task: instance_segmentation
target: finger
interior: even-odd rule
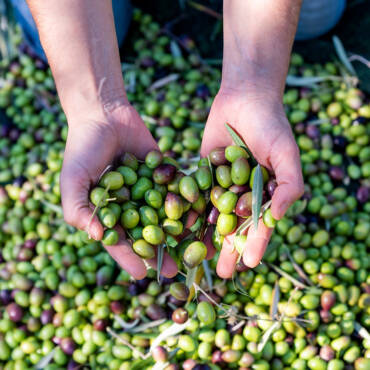
[[[67,223],[81,230],[85,230],[94,240],[101,240],[103,236],[103,227],[100,223],[96,214],[92,219],[93,210],[90,207],[88,199],[90,181],[81,179],[81,174],[72,173],[67,170],[62,170],[60,184],[61,187],[62,203],[64,219]]]
[[[215,254],[216,250],[213,244],[212,239],[213,228],[214,227],[210,226],[205,233],[203,241],[207,248],[207,252],[206,259],[209,260],[213,258]]]
[[[233,274],[239,255],[233,245],[234,235],[236,234],[232,234],[225,237],[218,261],[216,270],[218,275],[222,278],[231,278]]]
[[[177,274],[178,270],[177,264],[175,262],[170,256],[167,252],[165,252],[163,258],[163,263],[161,269],[160,274],[168,278],[172,278],[173,277]],[[157,270],[157,247],[156,250],[156,257],[147,260],[148,264],[154,269]]]
[[[298,148],[294,142],[289,142],[286,146],[285,144],[286,149],[280,151],[274,155],[271,156],[271,164],[276,176],[276,180],[278,185],[273,195],[271,209],[272,214],[275,219],[281,219],[291,204],[302,196],[304,189],[302,173]]]
[[[258,227],[256,231],[253,224],[248,231],[246,245],[243,254],[243,261],[246,266],[253,268],[257,266],[261,260],[263,256],[269,241],[270,237],[272,233],[273,229],[269,228],[264,224],[261,218],[258,223]]]
[[[226,129],[223,129],[223,131],[226,131],[221,133],[221,131],[212,129],[212,125],[207,123],[203,137],[201,148],[201,156],[206,157],[214,148],[219,147],[224,147],[230,145],[232,142],[230,135],[228,135]],[[212,118],[210,116],[209,122]]]
[[[116,226],[115,230],[119,233],[119,240],[117,244],[112,246],[108,246],[104,245],[105,248],[114,260],[126,271],[132,276],[136,279],[142,279],[146,276],[147,270],[145,265],[141,258],[133,252],[131,245],[127,239],[125,238],[125,234],[122,228]]]

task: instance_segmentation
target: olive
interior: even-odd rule
[[[106,206],[107,204],[107,200],[106,202],[107,196],[105,189],[104,189],[100,187],[95,187],[90,193],[90,202],[96,206],[100,205],[101,206]]]
[[[167,218],[167,219],[164,220],[162,226],[164,231],[168,234],[170,234],[176,236],[181,235],[183,231],[183,225],[181,221]]]
[[[247,236],[245,235],[236,235],[234,238],[234,244],[235,248],[241,256],[242,253],[243,254],[246,244],[247,240]]]
[[[199,241],[195,241],[190,244],[186,249],[184,253],[183,258],[185,265],[190,268],[193,268],[199,265],[205,258],[207,254],[207,249],[204,243],[203,243]]]
[[[136,240],[133,244],[133,249],[137,255],[138,254],[141,257],[145,259],[149,259],[155,257],[155,252],[153,246],[151,245],[143,239],[138,239],[140,240]]]
[[[141,224],[144,226],[153,225],[158,225],[159,219],[158,221],[158,216],[156,210],[148,206],[141,206],[139,210]]]
[[[218,205],[217,204],[219,199],[221,196],[226,190],[219,186],[216,186],[212,188],[210,196],[211,201],[215,208],[216,207],[217,209]]]
[[[203,166],[197,169],[194,175],[198,186],[200,190],[206,190],[210,188],[212,184],[212,175],[210,171],[209,167]]]
[[[175,298],[180,301],[185,301],[188,299],[189,293],[189,289],[184,283],[176,282],[170,285],[169,293]]]
[[[217,207],[220,213],[228,214],[233,212],[236,204],[238,200],[238,198],[236,194],[230,191],[227,191],[221,195],[217,202]]]
[[[216,170],[216,178],[218,183],[221,187],[226,188],[230,187],[232,184],[231,172],[231,168],[229,166],[225,165],[220,165],[222,166],[218,166]]]
[[[176,174],[176,167],[170,164],[162,164],[155,168],[155,169],[153,173],[153,179],[155,183],[160,184],[169,184],[174,178]]]
[[[239,198],[236,205],[235,210],[236,215],[240,217],[249,217],[252,213],[252,192],[248,192],[246,193],[245,193],[241,196]]]
[[[248,158],[248,154],[245,149],[239,146],[233,145],[229,145],[231,146],[226,147],[225,152],[225,156],[228,161],[232,163],[234,163],[234,161],[240,158],[244,158],[246,159]]]
[[[135,228],[138,224],[140,220],[140,216],[136,209],[128,209],[122,213],[121,218],[121,224],[124,229],[130,229]]]
[[[266,227],[267,226],[269,228],[274,228],[276,225],[276,221],[273,217],[271,211],[271,210],[269,207],[263,214],[263,221]]]
[[[149,225],[144,227],[142,232],[143,236],[143,237],[148,243],[153,245],[157,245],[161,244],[164,240],[164,235],[163,230],[159,227],[155,225]]]
[[[197,184],[195,180],[190,176],[185,176],[180,180],[179,185],[179,191],[182,196],[188,201],[192,203],[196,202],[199,196],[199,189]]]
[[[125,166],[129,167],[135,171],[137,171],[139,167],[139,165],[138,161],[134,155],[130,153],[124,153],[124,154],[121,159],[121,163]]]
[[[128,186],[131,186],[136,183],[137,179],[137,175],[135,171],[131,168],[127,166],[121,166],[117,168],[117,172],[119,172],[122,176],[124,180],[124,184]]]
[[[217,221],[217,229],[220,234],[224,236],[229,234],[233,232],[236,228],[237,224],[237,218],[235,214],[226,214],[220,213],[220,214]]]
[[[174,193],[168,192],[165,201],[165,211],[166,215],[169,219],[176,220],[180,219],[182,216],[184,211],[183,207],[183,203],[180,197]]]
[[[119,236],[116,230],[111,229],[107,229],[104,233],[102,241],[103,244],[111,246],[110,245],[118,244]]]
[[[117,190],[121,188],[124,184],[124,180],[122,175],[119,172],[115,171],[109,171],[103,175],[99,182],[99,185],[105,188],[107,188],[107,187],[112,190]]]
[[[213,165],[218,166],[222,165],[227,164],[227,160],[225,156],[225,148],[221,147],[213,149],[210,153],[209,156],[209,158],[210,160]]]
[[[269,179],[269,175],[267,169],[262,166],[260,166],[262,174],[263,182],[264,185]],[[255,172],[257,168],[257,166],[252,169],[249,180],[249,184],[250,188],[253,188],[253,184]]]
[[[231,178],[233,183],[237,185],[245,185],[248,181],[250,173],[250,167],[248,161],[244,158],[238,158],[232,163],[231,174]]]
[[[162,161],[163,157],[163,154],[160,152],[156,150],[153,150],[148,153],[145,158],[145,163],[150,169],[154,169],[160,165]]]
[[[162,196],[160,192],[159,191],[154,189],[150,189],[145,192],[145,199],[147,204],[152,207],[156,209],[158,209],[162,206],[163,202]]]
[[[198,318],[203,324],[208,325],[213,324],[216,319],[216,313],[211,303],[204,301],[198,304],[196,312]]]
[[[115,190],[110,192],[110,196],[114,199],[114,201],[118,203],[122,203],[128,201],[130,198],[130,193],[129,189],[124,186],[117,190]]]
[[[206,201],[203,195],[201,194],[199,194],[198,199],[191,205],[192,209],[196,211],[197,213],[201,215],[205,212],[207,204],[206,205]]]
[[[181,324],[185,323],[188,319],[189,316],[187,311],[183,308],[177,308],[172,314],[172,319],[175,323],[180,324]]]
[[[131,191],[132,200],[139,200],[144,198],[147,191],[153,188],[153,184],[152,181],[145,177],[142,177],[138,179],[136,183],[132,186]]]
[[[117,218],[110,208],[106,207],[103,208],[98,211],[99,219],[103,225],[107,227],[107,228],[111,228],[114,227],[117,221]]]

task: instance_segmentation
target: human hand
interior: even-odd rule
[[[84,121],[79,118],[74,121],[70,119],[68,135],[60,183],[61,187],[62,203],[65,221],[73,226],[86,231],[96,240],[101,240],[104,231],[96,215],[91,221],[93,210],[89,201],[89,191],[92,185],[96,184],[106,167],[113,163],[114,159],[124,152],[130,152],[142,160],[150,150],[157,149],[157,145],[149,131],[135,109],[128,104],[123,104],[104,114],[97,114],[98,120],[89,118]],[[118,264],[135,278],[140,279],[146,276],[146,268],[142,259],[133,252],[130,242],[126,240],[124,230],[117,226],[120,237],[118,244],[113,246],[105,246],[110,255],[115,259]],[[177,274],[177,266],[167,253],[165,255],[161,273],[169,278]],[[156,269],[156,258],[147,261],[152,267]]]
[[[301,170],[299,152],[281,103],[263,94],[242,93],[237,90],[225,89],[221,88],[213,103],[203,137],[201,152],[201,156],[207,156],[212,149],[218,147],[224,147],[232,144],[232,139],[225,127],[226,121],[241,136],[259,163],[274,173],[278,184],[272,198],[271,212],[275,219],[281,219],[289,206],[303,194],[303,180]],[[261,219],[256,231],[253,225],[249,228],[247,241],[243,254],[243,262],[250,267],[256,267],[262,258],[273,230],[266,227]],[[217,267],[217,272],[220,277],[227,278],[232,277],[239,254],[233,246],[234,233],[225,237]]]

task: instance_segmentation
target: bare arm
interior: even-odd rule
[[[51,67],[60,99],[68,120],[69,128],[60,182],[64,217],[69,224],[89,232],[92,237],[98,240],[102,239],[103,229],[96,215],[90,224],[92,213],[88,198],[89,189],[97,182],[104,169],[118,156],[125,151],[130,152],[142,159],[150,150],[158,147],[136,110],[128,103],[124,88],[112,11],[111,0],[27,0],[37,24],[41,40]],[[143,278],[146,274],[146,268],[142,260],[133,251],[130,243],[126,240],[124,231],[118,227],[120,238],[117,246],[106,246],[107,250],[116,261],[135,278]],[[173,276],[177,271],[177,265],[166,254],[161,273],[167,276]],[[155,268],[157,262],[153,259],[147,261]],[[140,136],[140,144],[136,141]]]
[[[275,173],[278,185],[273,196],[271,209],[274,217],[278,219],[282,218],[287,209],[303,193],[303,183],[300,164],[299,152],[283,109],[282,99],[292,46],[300,9],[300,1],[294,0],[224,0],[224,55],[221,87],[213,103],[203,138],[202,155],[207,155],[214,147],[231,145],[231,139],[223,125],[227,122],[240,133],[259,163]],[[262,258],[272,231],[260,222],[257,230],[251,227],[248,232],[248,236],[243,255],[244,264],[254,268]],[[225,278],[231,277],[239,254],[233,249],[233,235],[225,238],[217,269],[218,274]]]

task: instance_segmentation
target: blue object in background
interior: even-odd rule
[[[40,59],[47,61],[45,54],[41,45],[37,29],[35,23],[25,0],[11,0],[15,17],[22,29],[24,34],[25,40]],[[112,0],[114,18],[118,43],[121,45],[126,35],[130,23],[132,12],[132,8],[130,0]]]
[[[303,0],[297,31],[295,38],[297,40],[306,40],[315,38],[324,34],[334,27],[340,19],[346,7],[346,0]]]

